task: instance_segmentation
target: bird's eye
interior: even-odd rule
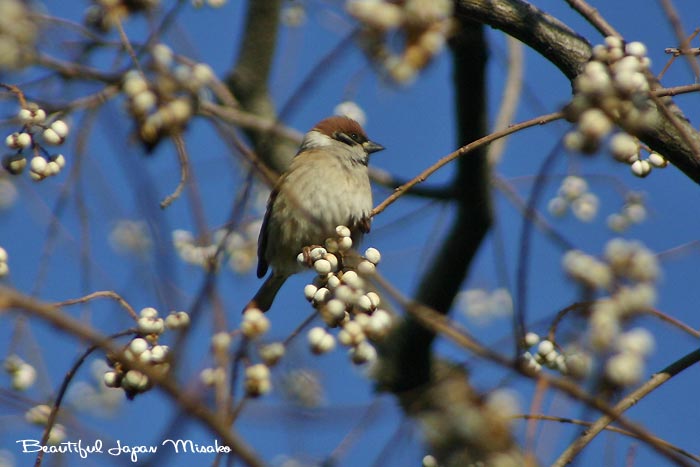
[[[348,145],[352,146],[356,144],[362,144],[367,140],[362,134],[355,132],[338,132],[334,134],[335,139],[343,142]]]

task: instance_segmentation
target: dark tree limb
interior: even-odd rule
[[[481,396],[472,388],[466,371],[433,357],[431,349],[435,334],[408,314],[381,348],[381,371],[377,372],[379,386],[396,394],[406,413],[424,425],[429,452],[444,466],[460,466],[481,463],[492,465],[495,456],[508,456],[517,463],[522,462],[522,455],[510,432],[509,425],[485,404]],[[446,315],[468,272],[470,264],[492,224],[491,178],[486,146],[481,146],[466,157],[458,159],[457,172],[449,191],[456,208],[455,218],[434,259],[424,274],[416,293],[416,301]],[[486,135],[486,77],[487,47],[482,26],[460,15],[459,31],[451,42],[458,142],[458,146]],[[484,432],[478,436],[469,436],[468,424],[472,417],[479,417]]]
[[[458,0],[459,14],[471,19],[501,30],[525,43],[555,65],[570,80],[576,77],[591,54],[591,46],[585,39],[561,22],[522,0]],[[624,129],[638,137],[656,151],[663,155],[673,164],[695,182],[700,182],[700,155],[695,152],[693,147],[700,147],[700,134],[696,131],[670,99],[666,99],[662,101],[677,118],[675,123],[664,116],[663,112],[659,111],[658,123],[654,127],[642,130],[631,128]],[[684,132],[690,140],[685,138]]]
[[[485,148],[481,147],[457,162],[458,172],[452,184],[457,213],[449,232],[441,244],[440,250],[424,275],[416,293],[416,300],[441,313],[447,314],[466,276],[469,265],[492,221],[489,168]],[[459,33],[452,42],[452,52],[454,60],[453,80],[456,91],[456,107],[458,131],[458,145],[475,140],[486,134],[485,85],[485,69],[487,58],[487,49],[482,27],[475,23],[462,21]],[[415,388],[427,383],[430,379],[431,353],[430,348],[434,335],[409,317],[399,327],[385,350],[390,360],[391,375],[383,382],[394,391],[402,391]]]
[[[243,40],[241,41],[238,60],[233,70],[226,79],[229,89],[239,101],[244,110],[259,117],[275,121],[277,116],[274,104],[269,93],[268,82],[276,48],[281,4],[281,0],[254,1],[249,0]],[[251,140],[256,153],[268,167],[279,173],[285,170],[295,153],[296,147],[288,141],[277,137],[269,131],[249,129],[245,131]]]

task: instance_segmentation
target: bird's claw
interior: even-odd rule
[[[311,251],[317,248],[322,248],[322,246],[318,245],[310,245],[312,246],[307,246],[303,247],[302,252],[304,260],[304,262],[308,267],[312,267],[314,263],[314,259],[312,258]]]

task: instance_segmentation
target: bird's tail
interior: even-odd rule
[[[260,288],[251,301],[246,305],[245,309],[257,308],[263,311],[269,310],[279,290],[286,280],[288,276],[284,275],[278,275],[273,272],[265,281]]]

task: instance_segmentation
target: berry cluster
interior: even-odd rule
[[[566,108],[567,118],[578,125],[576,129],[568,133],[565,138],[565,145],[571,150],[593,153],[598,150],[602,141],[613,131],[616,125],[631,130],[643,129],[655,124],[657,113],[648,98],[650,88],[649,77],[650,60],[645,46],[639,42],[624,43],[622,39],[613,36],[605,38],[605,44],[595,46],[590,60],[574,81],[574,98]],[[642,177],[648,175],[652,167],[664,167],[667,163],[664,157],[652,151],[647,159],[640,158],[640,144],[636,138],[625,132],[618,132],[610,140],[610,151],[616,160],[630,165],[633,174]]]
[[[470,319],[478,322],[486,322],[492,319],[509,316],[512,314],[513,306],[511,294],[506,288],[498,288],[491,291],[485,289],[475,288],[460,292],[457,297],[457,307],[461,311]]]
[[[164,375],[170,370],[170,351],[167,345],[158,344],[159,337],[167,328],[171,330],[185,328],[189,325],[189,315],[184,311],[170,313],[165,319],[158,316],[158,311],[154,308],[148,307],[141,310],[137,322],[138,335],[127,344],[124,350],[125,363],[108,358],[111,369],[104,373],[103,378],[105,386],[112,388],[122,388],[129,399],[152,388],[152,382],[149,377],[140,371],[128,368],[128,361],[136,361],[150,366],[156,373]]]
[[[324,402],[325,397],[322,383],[317,373],[308,369],[302,368],[294,368],[285,373],[281,382],[281,393],[284,398],[295,405],[305,408],[313,408],[318,407]]]
[[[0,71],[20,69],[30,64],[35,54],[35,44],[38,34],[38,28],[33,19],[35,17],[28,8],[29,3],[19,0],[2,0],[0,4]]]
[[[585,179],[579,176],[570,175],[564,178],[556,196],[549,201],[548,206],[548,211],[555,216],[563,216],[567,211],[570,208],[575,217],[584,222],[589,222],[593,220],[598,212],[599,200],[597,196],[588,190],[588,184]]]
[[[639,140],[632,136],[626,133],[617,133],[610,139],[610,150],[614,159],[619,162],[629,164],[630,169],[635,176],[643,178],[650,174],[652,168],[665,168],[669,163],[663,156],[656,152],[650,150],[648,158],[641,158],[641,146]]]
[[[210,243],[202,244],[191,232],[180,229],[173,231],[172,237],[175,250],[182,260],[189,264],[196,265],[206,269],[212,265],[216,253],[221,245],[223,253],[228,256],[228,266],[237,273],[244,273],[252,269],[257,257],[257,237],[260,230],[260,221],[255,221],[247,224],[240,230],[229,232],[225,229],[215,230]]]
[[[309,247],[296,258],[306,267],[311,267],[318,273],[314,283],[305,286],[304,293],[306,297],[318,311],[326,326],[317,326],[308,331],[307,337],[312,353],[323,354],[335,348],[336,340],[349,348],[350,357],[354,363],[359,364],[375,361],[377,351],[369,341],[382,339],[388,332],[392,324],[392,316],[386,311],[378,308],[380,301],[378,294],[366,290],[364,276],[373,274],[382,255],[374,248],[368,248],[361,258],[351,252],[353,244],[350,229],[344,226],[337,226],[336,237],[326,239],[323,247]],[[277,364],[286,352],[285,344],[277,341],[260,346],[258,351],[261,363],[250,363],[245,370],[244,388],[248,397],[258,397],[271,391],[272,387],[270,368]],[[257,340],[270,330],[270,321],[262,311],[256,308],[245,309],[238,331],[217,333],[212,339],[213,354],[219,361],[229,350],[233,336],[237,333],[250,340]],[[208,386],[226,383],[226,369],[221,365],[214,368],[205,368],[200,375],[201,381]],[[337,339],[328,328],[338,328]]]
[[[244,385],[246,392],[246,394],[252,397],[258,397],[267,393],[271,390],[272,387],[270,377],[270,370],[267,365],[261,363],[248,366],[245,371],[245,376]]]
[[[240,326],[241,333],[248,339],[255,339],[265,334],[270,329],[270,321],[262,311],[256,308],[251,308],[244,311],[242,320]]]
[[[267,393],[273,388],[270,378],[270,367],[274,366],[284,355],[285,351],[284,344],[276,342],[262,346],[259,351],[263,363],[247,365],[245,372],[244,387],[249,397],[258,397]],[[226,370],[224,366],[232,341],[232,333],[222,331],[213,335],[211,340],[212,352],[219,366],[211,368],[205,368],[200,374],[200,379],[205,386],[215,386],[226,383]],[[266,334],[270,327],[270,321],[262,311],[256,308],[245,309],[238,331],[247,339],[254,340]]]
[[[260,353],[263,363],[251,364],[247,366],[245,371],[244,386],[246,393],[249,397],[258,397],[267,393],[272,389],[270,367],[275,365],[283,356],[286,348],[280,343],[272,343],[262,347]],[[243,318],[239,328],[242,334],[249,339],[257,339],[266,333],[270,327],[270,322],[260,309],[251,308],[244,311]],[[225,362],[231,345],[232,339],[231,333],[223,331],[215,334],[211,340],[213,355],[218,362]],[[226,368],[220,363],[218,367],[206,368],[200,373],[200,380],[207,386],[214,386],[226,383]]]
[[[30,364],[26,362],[17,355],[9,355],[4,362],[4,368],[11,378],[11,385],[14,390],[20,391],[24,391],[30,388],[36,380],[37,374],[36,369]]]
[[[178,62],[172,50],[164,44],[156,44],[151,51],[151,59],[145,71],[131,70],[123,76],[122,90],[128,99],[127,109],[135,120],[141,140],[149,147],[153,147],[164,136],[182,131],[193,116],[194,109],[201,94],[214,77],[212,69],[208,65],[201,63],[193,64],[185,63],[183,59]]]
[[[446,0],[406,0],[399,2],[391,2],[383,0],[351,0],[346,3],[347,12],[362,24],[361,45],[370,59],[389,75],[396,83],[406,83],[412,81],[416,76],[443,48],[452,31],[453,2]],[[396,53],[391,50],[389,32],[397,29],[403,34],[403,49]]]
[[[586,352],[576,348],[572,348],[567,351],[561,352],[556,347],[555,343],[547,339],[541,339],[539,335],[533,332],[528,332],[525,337],[525,345],[530,348],[537,346],[536,351],[527,351],[522,355],[521,359],[527,369],[534,373],[540,372],[543,366],[567,376],[569,376],[579,379],[585,378],[590,373],[592,366],[592,357]]]
[[[589,287],[608,290],[618,289],[627,282],[633,282],[643,284],[651,284],[658,278],[659,268],[657,260],[654,254],[640,243],[617,238],[609,241],[606,247],[603,261],[577,250],[571,250],[564,255],[563,262],[564,270],[575,280]]]
[[[607,355],[603,369],[604,377],[607,382],[616,386],[628,386],[638,383],[642,378],[644,371],[644,360],[654,349],[654,339],[650,332],[643,328],[637,327],[618,335],[611,353]],[[526,351],[522,356],[522,360],[527,369],[535,373],[540,372],[543,365],[564,375],[579,379],[583,379],[590,375],[593,368],[593,357],[589,352],[575,346],[564,352],[560,352],[551,340],[541,340],[537,334],[530,332],[526,336],[526,345],[537,348],[535,352]]]
[[[660,273],[656,256],[639,242],[613,238],[606,246],[603,260],[599,260],[579,251],[568,252],[564,258],[564,268],[570,276],[588,287],[609,292],[610,296],[598,298],[591,307],[589,323],[589,344],[596,351],[604,354],[617,349],[617,353],[606,363],[606,376],[609,382],[618,385],[629,385],[638,381],[643,371],[643,359],[651,350],[653,339],[650,335],[644,339],[644,345],[636,343],[642,334],[641,331],[622,332],[623,327],[631,318],[652,308],[656,299],[655,283]],[[641,350],[632,352],[632,348]],[[627,340],[632,338],[632,344]]]
[[[339,328],[337,339],[341,344],[350,348],[350,357],[354,363],[358,364],[375,361],[377,352],[368,340],[378,341],[387,335],[392,325],[392,318],[389,312],[379,308],[380,298],[378,294],[368,290],[363,277],[374,273],[381,258],[379,251],[374,248],[368,248],[355,267],[350,266],[346,256],[352,248],[352,240],[349,229],[345,226],[337,226],[336,231],[337,237],[327,239],[324,247],[316,247],[305,253],[300,253],[297,259],[302,265],[311,265],[318,275],[314,282],[305,286],[304,291],[305,296],[318,311],[327,327],[312,327],[307,336],[312,353],[321,354],[334,350],[336,339],[326,328]]]
[[[146,254],[152,247],[152,240],[148,226],[146,222],[123,219],[117,221],[109,235],[109,241],[112,248],[121,253]]]
[[[20,174],[25,168],[27,164],[27,153],[31,153],[30,168],[30,176],[33,180],[38,181],[57,174],[65,167],[66,161],[62,154],[49,154],[44,146],[57,146],[63,144],[69,132],[69,127],[63,120],[57,119],[49,121],[45,110],[33,103],[25,103],[18,113],[17,117],[22,126],[20,130],[10,134],[5,138],[5,143],[8,148],[16,151],[3,157],[2,164],[6,171],[14,175]]]
[[[619,233],[624,231],[632,225],[641,223],[646,219],[647,211],[642,193],[635,192],[631,192],[626,195],[625,202],[620,212],[611,214],[607,219],[608,227],[615,232]]]
[[[614,354],[607,359],[605,366],[605,376],[607,381],[617,386],[629,386],[638,383],[643,377],[645,364],[644,361],[654,350],[655,344],[653,335],[647,330],[639,326],[619,335],[615,342]]]
[[[260,347],[259,352],[260,357],[263,362],[270,367],[276,365],[285,354],[286,352],[284,344],[280,342],[274,342],[267,344]]]
[[[212,353],[217,361],[221,362],[225,362],[231,346],[232,338],[231,334],[225,331],[221,331],[214,334],[211,338],[211,347]],[[203,384],[207,386],[215,386],[226,383],[226,370],[222,363],[218,366],[213,368],[206,368],[201,371],[200,375],[200,379]]]
[[[51,407],[45,404],[40,404],[30,408],[25,414],[25,420],[29,423],[43,427],[47,426],[51,411]],[[47,442],[48,445],[57,445],[64,441],[67,435],[65,426],[59,423],[54,423],[49,434]]]

